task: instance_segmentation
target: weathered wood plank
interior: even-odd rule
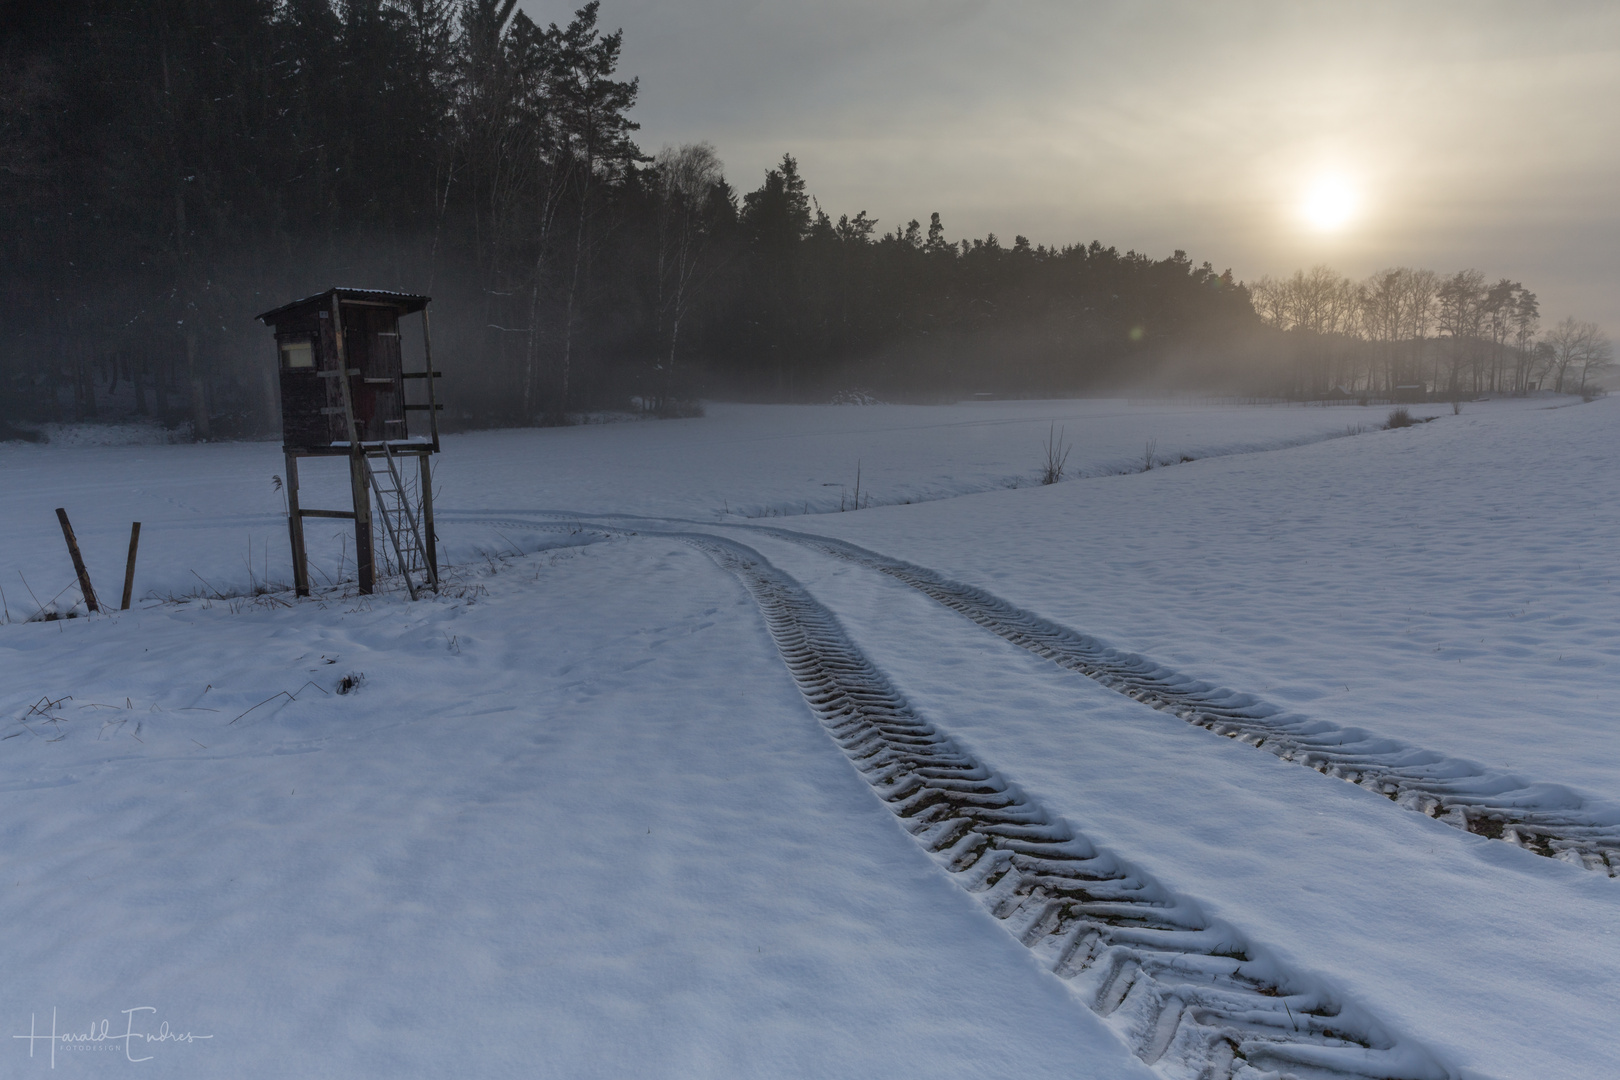
[[[99,605],[89,577],[74,533],[64,508],[57,508],[56,511],[78,579],[82,594],[88,610],[93,613],[99,612]]]

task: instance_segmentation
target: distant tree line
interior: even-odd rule
[[[1541,314],[1537,296],[1518,282],[1503,278],[1492,284],[1478,270],[1463,270],[1446,277],[1429,270],[1400,267],[1379,271],[1363,281],[1352,280],[1324,265],[1282,279],[1262,278],[1250,287],[1255,307],[1268,326],[1283,331],[1293,394],[1308,397],[1334,393],[1391,395],[1402,387],[1450,397],[1488,393],[1522,394],[1534,389],[1583,393],[1613,361],[1612,345],[1598,326],[1569,317],[1539,335]]]
[[[843,386],[910,395],[1070,393],[1230,367],[1264,330],[1241,284],[1178,253],[1164,260],[1102,246],[1034,247],[1025,238],[948,241],[938,215],[883,232],[865,212],[833,218],[811,197],[791,155],[740,198],[706,143],[642,153],[630,115],[640,86],[618,72],[622,35],[601,30],[595,1],[564,26],[538,26],[508,0],[69,0],[7,6],[0,53],[0,407],[13,421],[83,419],[135,413],[192,424],[199,438],[269,430],[275,410],[273,349],[253,314],[334,284],[430,292],[452,423],[528,423],[633,401],[655,409],[707,392],[814,401]]]
[[[335,284],[429,293],[449,423],[470,426],[561,421],[583,410],[631,406],[675,412],[699,394],[814,401],[853,387],[896,397],[1083,393],[1128,386],[1303,392],[1342,382],[1371,386],[1434,373],[1440,285],[1408,321],[1374,335],[1337,300],[1256,309],[1244,285],[1179,251],[1164,260],[1102,246],[948,239],[938,213],[882,230],[870,215],[824,213],[789,154],[750,191],[733,188],[713,147],[699,143],[643,153],[631,114],[641,87],[618,71],[623,35],[602,29],[595,1],[562,26],[535,24],[509,0],[0,0],[0,405],[0,419],[20,422],[144,415],[191,426],[203,439],[272,430],[276,405],[273,346],[252,315]],[[1513,306],[1457,322],[1457,378],[1518,384],[1519,317]]]

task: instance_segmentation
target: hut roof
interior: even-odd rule
[[[410,314],[423,310],[431,299],[426,296],[392,291],[335,287],[289,303],[256,316],[258,320],[270,324],[275,322],[277,316],[317,302],[329,303],[335,293],[341,301],[357,301],[395,305],[402,314]]]

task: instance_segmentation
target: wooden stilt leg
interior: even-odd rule
[[[288,522],[295,590],[296,597],[306,597],[310,595],[307,559],[304,536],[303,519],[299,501],[299,481],[296,455],[289,453],[285,455],[286,476],[285,482],[288,510]]]
[[[368,464],[364,456],[358,453],[351,456],[351,482],[356,525],[356,555],[358,571],[358,592],[363,595],[373,594],[375,577],[371,500],[367,474]]]
[[[422,516],[422,536],[425,552],[425,562],[429,577],[428,582],[436,593],[438,587],[436,545],[436,538],[434,529],[431,458],[428,454],[419,454]]]

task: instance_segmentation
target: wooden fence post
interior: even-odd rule
[[[92,613],[99,613],[99,606],[69,520],[64,508],[57,508],[56,512],[65,538],[87,608]]]
[[[120,610],[128,610],[131,605],[133,581],[141,523],[137,521],[132,524],[122,599]]]

